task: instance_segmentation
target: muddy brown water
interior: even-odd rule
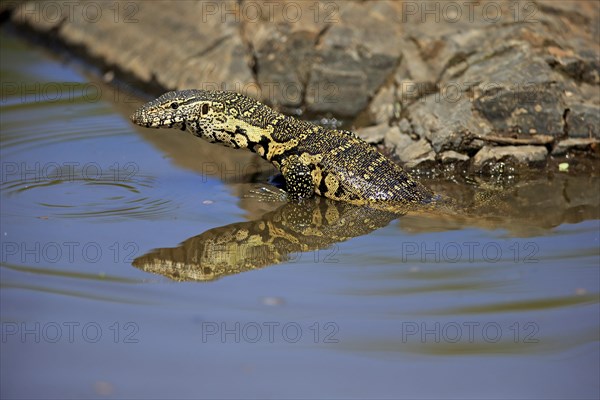
[[[600,278],[598,178],[554,174],[512,184],[500,206],[475,215],[409,215],[398,217],[319,200],[299,206],[261,201],[245,195],[265,184],[274,170],[253,155],[204,143],[184,133],[137,129],[126,117],[141,101],[122,90],[90,80],[77,67],[53,58],[41,50],[1,34],[1,165],[1,394],[3,398],[91,397],[298,398],[518,398],[599,398],[599,295]],[[467,201],[488,189],[449,182],[428,181],[435,190]]]

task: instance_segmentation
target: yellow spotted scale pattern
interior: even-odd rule
[[[295,200],[310,197],[316,194],[332,199],[360,205],[386,202],[402,204],[426,204],[433,200],[433,193],[411,177],[398,165],[351,132],[343,130],[328,129],[290,116],[286,116],[251,98],[234,92],[223,91],[183,90],[169,92],[142,106],[130,118],[137,125],[152,128],[171,128],[189,131],[196,136],[212,142],[235,148],[246,148],[256,153],[279,169],[284,177],[289,198]]]

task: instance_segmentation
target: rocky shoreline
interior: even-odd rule
[[[192,88],[237,90],[289,113],[315,115],[352,121],[358,135],[386,150],[410,169],[459,163],[472,170],[494,172],[498,165],[545,166],[586,163],[596,174],[600,147],[600,3],[593,1],[487,1],[476,2],[394,1],[352,2],[328,1],[242,2],[201,1],[153,2],[111,1],[51,2],[20,1],[0,3],[0,20],[56,42],[93,62],[108,78],[119,77],[154,95],[166,90]]]

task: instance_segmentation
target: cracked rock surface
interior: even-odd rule
[[[358,134],[372,143],[386,146],[408,167],[438,163],[468,162],[475,168],[507,158],[524,165],[542,165],[551,157],[567,157],[574,150],[578,157],[597,158],[600,141],[600,1],[492,1],[468,2],[386,1],[360,2],[322,1],[288,1],[278,2],[241,0],[218,2],[122,1],[78,2],[72,7],[59,7],[59,16],[44,15],[44,1],[3,2],[0,8],[2,19],[71,48],[104,69],[136,82],[154,95],[167,90],[190,88],[236,90],[288,112],[292,111],[353,121]],[[89,2],[98,14],[81,12]]]

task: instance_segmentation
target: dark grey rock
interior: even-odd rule
[[[408,108],[413,130],[416,134],[427,139],[431,144],[436,153],[451,149],[458,150],[464,148],[471,134],[484,135],[492,131],[489,123],[473,111],[471,101],[465,96],[459,96],[458,101],[444,98],[440,95],[434,94],[419,100]]]
[[[261,20],[254,22],[245,20],[242,24],[242,30],[244,39],[252,48],[257,81],[261,88],[261,100],[274,105],[282,105],[288,107],[299,107],[304,103],[305,90],[311,68],[316,58],[316,51],[315,46],[320,36],[321,32],[327,28],[329,24],[324,18],[315,18],[314,3],[308,2],[298,2],[293,4],[293,13],[284,11],[283,5],[276,6],[272,4],[244,1],[242,5],[250,8],[261,6]],[[293,17],[293,23],[284,16],[288,14]],[[326,101],[323,97],[317,96],[316,101]]]
[[[340,3],[340,23],[332,25],[322,36],[316,47],[317,55],[311,70],[306,90],[306,103],[308,110],[315,112],[333,112],[348,116],[354,116],[366,107],[379,88],[396,68],[402,52],[397,43],[401,35],[400,25],[393,22],[399,12],[399,7],[396,3],[378,2],[370,3]],[[333,103],[319,102],[315,93],[322,93],[331,90],[339,101]]]
[[[600,106],[588,104],[570,104],[566,119],[569,138],[593,138],[600,139]]]
[[[577,81],[585,82],[594,85],[600,84],[600,61],[586,53],[587,56],[579,57],[574,56],[562,58],[563,57],[549,58],[548,63],[550,65],[556,70],[565,74]]]
[[[564,130],[563,114],[565,108],[560,89],[550,83],[541,85],[534,84],[520,88],[511,89],[507,88],[496,88],[485,91],[474,103],[476,109],[493,125],[495,130],[501,133],[515,132],[513,133],[540,134],[559,136],[563,134]]]
[[[510,132],[534,134],[538,133],[558,136],[563,134],[564,128],[563,116],[565,108],[565,104],[561,86],[555,83],[557,78],[555,74],[543,60],[531,56],[526,46],[516,48],[506,48],[501,54],[480,62],[470,67],[463,75],[464,82],[480,82],[475,93],[474,108],[491,123],[496,131],[503,133]]]

